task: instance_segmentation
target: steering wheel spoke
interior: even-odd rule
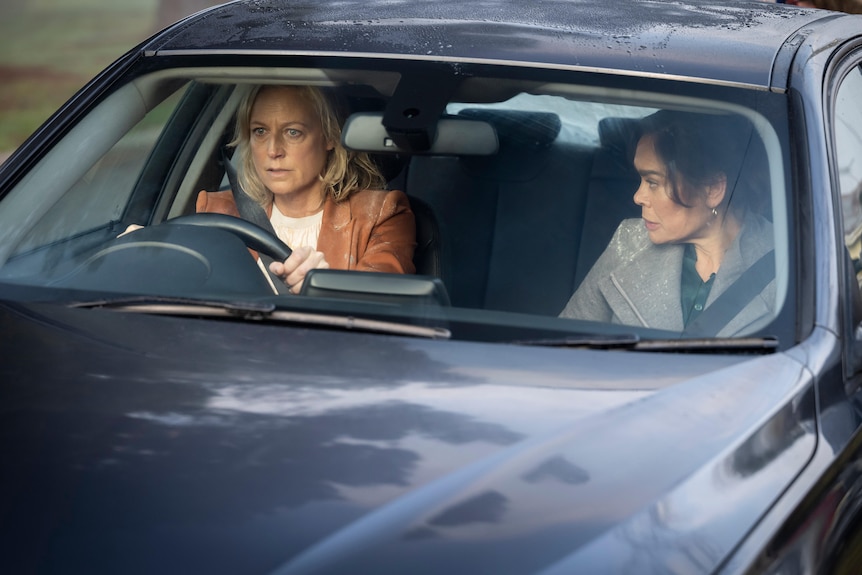
[[[170,219],[163,223],[173,225],[191,225],[216,228],[229,232],[241,239],[248,247],[269,256],[278,261],[283,261],[291,255],[292,251],[289,246],[268,231],[257,225],[240,218],[224,214],[212,213],[197,213]]]

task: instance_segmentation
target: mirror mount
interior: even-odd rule
[[[410,152],[425,152],[430,150],[437,136],[437,124],[460,80],[451,70],[432,69],[417,72],[405,73],[398,84],[394,93],[383,114],[382,123],[393,142],[398,148]]]

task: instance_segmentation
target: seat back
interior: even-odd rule
[[[437,218],[432,207],[420,198],[410,196],[409,201],[415,218],[417,243],[413,259],[417,274],[432,276],[439,278],[446,283],[450,275],[444,267],[444,261],[441,234]]]
[[[439,223],[433,208],[426,202],[420,198],[413,196],[407,196],[414,216],[416,229],[416,247],[413,259],[417,274],[431,276],[439,278],[445,283],[447,276],[444,266],[445,259],[442,254],[442,241]],[[407,158],[401,155],[369,154],[387,181],[387,188],[394,190],[405,190],[405,181]]]
[[[437,214],[441,234],[447,241],[442,247],[442,257],[450,269],[446,282],[453,305],[543,314],[557,314],[574,288],[574,265],[580,246],[585,202],[584,194],[577,191],[586,189],[592,161],[593,147],[557,141],[562,124],[554,113],[491,109],[467,109],[458,114],[487,121],[494,125],[500,141],[499,153],[489,157],[414,156],[409,163],[405,184],[409,196],[423,201]]]
[[[585,199],[584,222],[581,231],[583,236],[576,259],[574,287],[578,286],[607,246],[620,223],[623,219],[640,217],[641,209],[634,203],[633,198],[639,184],[639,177],[633,166],[634,151],[636,146],[638,120],[631,118],[603,118],[598,125],[600,145],[595,151]]]

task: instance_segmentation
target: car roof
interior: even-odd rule
[[[836,18],[838,13],[757,1],[729,0],[649,1],[563,0],[505,0],[416,2],[408,0],[316,1],[289,3],[273,0],[250,0],[231,3],[194,15],[153,38],[144,48],[149,56],[188,54],[299,54],[375,56],[452,61],[467,60],[571,69],[604,70],[646,76],[696,78],[706,82],[764,87],[773,86],[773,67],[786,41],[802,28],[818,20]]]

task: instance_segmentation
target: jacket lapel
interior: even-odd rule
[[[622,324],[641,325],[645,327],[678,331],[683,330],[683,320],[680,306],[681,292],[680,282],[684,247],[679,245],[669,245],[661,246],[649,245],[640,255],[625,266],[613,271],[600,288],[614,314]],[[658,272],[662,277],[655,277]]]
[[[325,255],[327,261],[332,269],[352,269],[356,266],[357,254],[354,238],[354,220],[352,216],[351,201],[347,200],[335,202],[328,194],[324,207],[320,233],[318,240],[317,249]]]

